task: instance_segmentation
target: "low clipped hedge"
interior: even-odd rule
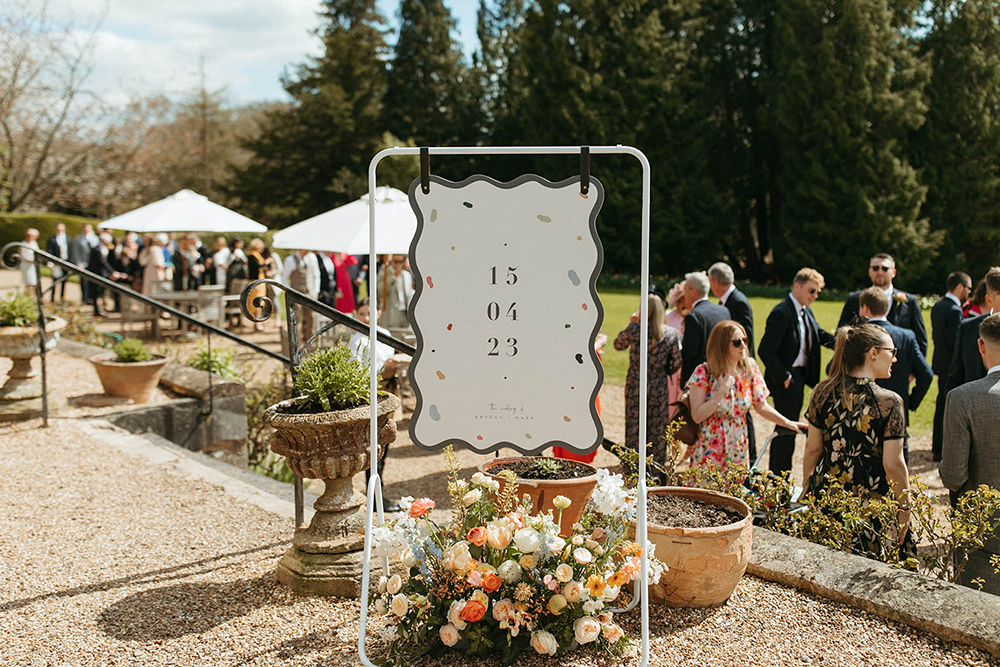
[[[79,234],[85,224],[89,223],[95,225],[100,221],[72,215],[53,213],[41,213],[15,214],[0,214],[0,247],[12,242],[24,240],[26,230],[30,228],[37,228],[40,234],[38,241],[39,248],[43,250],[49,237],[54,235],[56,226],[60,223],[66,224],[67,235],[71,238]]]

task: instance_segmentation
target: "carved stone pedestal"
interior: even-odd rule
[[[13,363],[8,373],[7,379],[0,389],[0,421],[18,421],[39,417],[42,413],[42,397],[43,389],[40,375],[32,366],[32,358],[40,354],[41,335],[37,325],[20,327],[0,327],[0,357],[9,357]],[[59,340],[59,332],[67,323],[59,317],[46,317],[45,350],[53,349]],[[49,383],[49,415],[55,415],[67,405],[65,396],[53,388],[51,378]]]

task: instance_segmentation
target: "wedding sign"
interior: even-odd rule
[[[424,193],[417,178],[408,191],[418,222],[409,261],[418,286],[410,307],[410,321],[417,339],[417,350],[410,367],[410,377],[417,401],[410,425],[410,438],[420,447],[431,449],[459,443],[481,453],[509,446],[525,453],[538,453],[555,444],[579,453],[593,451],[603,440],[603,427],[594,405],[604,374],[593,344],[604,318],[596,287],[604,252],[596,232],[596,218],[604,198],[603,186],[591,177],[587,194],[582,191],[579,177],[555,183],[530,174],[505,183],[477,175],[458,183],[431,176],[429,192]]]

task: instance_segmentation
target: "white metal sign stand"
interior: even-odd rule
[[[640,579],[635,586],[636,596],[624,611],[634,608],[638,602],[641,608],[641,667],[647,667],[649,660],[649,622],[647,589],[649,576],[646,505],[646,455],[647,349],[644,345],[640,347],[639,440],[636,540],[642,548]],[[367,509],[358,647],[360,660],[367,667],[375,667],[366,655],[366,629],[370,583],[373,518],[377,511],[379,525],[384,522],[382,487],[375,463],[378,459],[377,420],[374,411],[370,420],[371,472],[367,492]],[[589,153],[593,155],[632,155],[638,159],[642,167],[641,295],[648,293],[650,185],[649,162],[643,153],[633,146],[589,146]],[[430,147],[424,155],[430,156],[489,155],[579,155],[584,148],[577,146],[539,146],[535,147]],[[375,209],[376,170],[379,163],[384,157],[421,155],[421,148],[398,147],[380,151],[372,160],[369,167],[369,230],[370,248],[376,248]],[[377,355],[370,355],[370,399],[373,406],[377,401]],[[640,340],[646,340],[648,335],[647,299],[640,298]],[[369,261],[372,284],[378,284],[377,261]],[[377,339],[376,320],[372,318],[369,335],[371,340]],[[388,573],[388,559],[383,559],[382,568]]]

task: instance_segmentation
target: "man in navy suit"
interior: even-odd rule
[[[959,326],[964,319],[962,305],[972,291],[971,277],[964,272],[956,271],[949,275],[946,282],[947,294],[936,302],[931,311],[932,337],[934,345],[932,368],[938,379],[938,393],[936,402],[933,426],[932,447],[933,459],[937,462],[941,461],[942,453],[943,424],[947,390],[947,380],[956,343]]]
[[[952,357],[951,365],[948,375],[947,387],[949,391],[965,383],[985,377],[987,372],[978,349],[979,327],[982,321],[993,312],[1000,300],[1000,267],[992,267],[985,276],[986,294],[984,306],[985,312],[977,317],[966,319],[960,324]]]
[[[768,317],[758,351],[760,359],[765,365],[765,381],[774,400],[775,409],[790,420],[798,422],[802,406],[804,386],[814,386],[819,382],[820,366],[820,346],[833,347],[835,337],[820,327],[809,307],[818,296],[825,283],[823,276],[813,268],[803,268],[795,276],[791,293],[774,307]],[[770,458],[770,470],[778,474],[791,470],[791,464],[795,446],[795,433],[777,426],[778,435],[772,439]]]
[[[914,295],[895,289],[892,281],[896,274],[895,260],[887,253],[878,253],[870,258],[869,273],[873,286],[883,290],[889,300],[889,310],[886,316],[887,321],[897,326],[911,330],[915,335],[920,352],[926,357],[928,346],[928,340],[921,310]],[[858,314],[860,291],[850,293],[841,314],[838,327],[850,324]]]
[[[747,335],[748,354],[751,358],[755,358],[755,352],[752,309],[748,299],[734,284],[735,276],[731,266],[723,262],[717,262],[709,268],[708,273],[711,291],[720,301],[720,305],[724,306],[729,312],[729,319],[737,322],[743,327]],[[754,423],[751,415],[752,411],[748,411],[746,416],[748,439],[749,458],[752,463],[757,458]]]
[[[913,332],[891,324],[885,318],[885,314],[888,309],[888,300],[884,291],[876,286],[862,291],[859,297],[859,315],[870,322],[885,329],[892,339],[895,347],[895,358],[890,377],[876,380],[877,384],[897,394],[902,398],[907,427],[909,423],[909,413],[916,410],[929,388],[933,379],[933,372],[918,348]],[[903,445],[904,456],[908,461],[908,432]],[[910,376],[915,377],[916,382],[911,392],[909,385]]]
[[[704,271],[685,274],[684,305],[690,311],[684,320],[684,333],[682,341],[682,367],[681,382],[685,384],[699,364],[706,360],[706,347],[709,335],[714,326],[720,322],[730,319],[729,311],[724,307],[711,303],[707,297],[710,287],[709,279]]]

